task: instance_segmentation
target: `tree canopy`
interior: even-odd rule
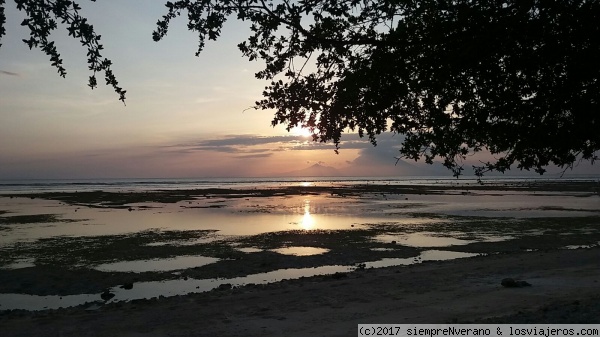
[[[338,148],[343,133],[353,129],[376,145],[378,134],[389,131],[403,135],[400,153],[402,157],[431,163],[439,159],[458,176],[462,172],[465,159],[473,153],[489,151],[496,159],[473,166],[478,176],[490,170],[504,172],[512,167],[544,173],[547,166],[553,164],[566,169],[583,160],[595,161],[600,147],[600,1],[593,0],[288,0],[183,0],[166,3],[166,14],[158,20],[153,36],[157,42],[166,36],[171,21],[186,14],[189,29],[198,33],[198,56],[208,40],[217,40],[226,21],[231,19],[249,22],[251,34],[237,46],[248,60],[262,60],[265,68],[254,75],[269,82],[254,108],[275,110],[273,125],[284,124],[289,129],[300,126],[311,129],[314,141],[333,142]],[[67,26],[68,33],[79,40],[88,51],[91,88],[97,86],[95,74],[103,71],[107,83],[125,100],[125,90],[119,87],[111,68],[111,61],[102,57],[100,39],[87,20],[78,14],[79,5],[70,0],[15,0],[17,8],[28,15],[23,24],[31,30],[30,39],[24,40],[30,48],[37,47],[47,54],[61,76],[65,75],[58,52],[48,37],[59,21]],[[4,0],[0,0],[0,39],[4,33]]]

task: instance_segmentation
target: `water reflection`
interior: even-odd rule
[[[308,230],[314,229],[315,225],[315,221],[310,213],[310,200],[306,199],[305,201],[304,199],[304,213],[301,225],[303,229]]]
[[[34,259],[19,259],[17,260],[16,260],[12,263],[8,265],[2,266],[0,266],[0,269],[20,269],[32,267],[35,267]]]
[[[285,255],[303,256],[318,255],[323,254],[329,252],[329,250],[324,248],[315,247],[293,246],[294,247],[289,247],[274,249],[272,251]]]
[[[243,248],[236,248],[236,249],[245,253],[253,253],[262,252],[263,250],[258,248],[250,247],[245,247]]]
[[[178,257],[166,259],[143,260],[131,261],[124,261],[99,265],[95,269],[102,271],[110,272],[114,271],[119,272],[135,272],[137,273],[153,271],[164,271],[177,270],[197,267],[217,262],[220,260],[216,258],[203,256],[178,256]]]
[[[439,236],[435,233],[429,232],[423,232],[421,233],[412,233],[396,235],[392,234],[385,234],[376,236],[375,240],[383,242],[396,242],[401,245],[413,247],[444,247],[456,245],[467,245],[476,241],[459,239],[453,237]]]
[[[473,239],[469,240],[456,238],[451,236],[440,236],[439,233],[431,232],[421,232],[419,233],[393,234],[384,234],[375,236],[374,240],[389,243],[394,242],[403,246],[418,247],[444,247],[461,245],[465,245],[477,242],[499,242],[514,239],[514,236],[504,235],[500,236],[484,235],[479,235]],[[463,233],[457,232],[447,232],[446,235],[452,235],[459,236]]]
[[[303,277],[332,274],[338,272],[347,272],[353,270],[355,266],[343,265],[326,265],[314,268],[299,268],[281,269],[263,273],[253,274],[246,276],[227,279],[181,279],[162,281],[140,282],[134,284],[133,289],[123,289],[117,286],[109,290],[117,296],[107,302],[129,301],[137,299],[150,298],[161,296],[166,297],[208,291],[217,287],[222,284],[228,283],[234,286],[239,286],[251,283],[258,284],[263,284],[280,281],[284,279],[297,279]],[[0,310],[18,309],[33,310],[52,309],[73,306],[98,301],[101,294],[87,294],[63,296],[43,296],[20,294],[0,294]],[[474,256],[478,254],[460,252],[429,250],[422,252],[419,256],[408,258],[392,258],[366,262],[364,267],[371,268],[417,264],[427,261],[448,260]]]
[[[408,265],[417,264],[426,261],[438,261],[451,260],[455,259],[473,257],[478,255],[477,253],[473,253],[449,251],[432,250],[428,250],[422,252],[419,256],[410,258],[386,258],[376,261],[369,262],[365,263],[365,268],[380,268],[384,267]]]

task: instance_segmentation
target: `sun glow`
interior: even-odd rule
[[[309,137],[312,135],[311,131],[307,128],[305,128],[298,126],[296,127],[295,127],[290,130],[290,133],[296,136]]]

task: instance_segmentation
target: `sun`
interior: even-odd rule
[[[305,128],[298,126],[296,127],[295,127],[290,130],[290,133],[296,136],[309,137],[312,135],[311,131],[307,128]]]

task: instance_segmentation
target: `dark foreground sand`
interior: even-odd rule
[[[108,305],[94,311],[86,311],[81,308],[36,313],[10,312],[0,316],[1,337],[18,336],[346,336],[355,335],[358,323],[445,323],[482,321],[486,322],[539,323],[600,323],[600,247],[587,249],[505,254],[442,262],[430,262],[412,266],[356,271],[344,277],[319,277],[288,281],[262,286],[248,286],[243,288],[170,298]],[[502,288],[500,281],[507,277],[529,281],[533,286],[521,288]]]

